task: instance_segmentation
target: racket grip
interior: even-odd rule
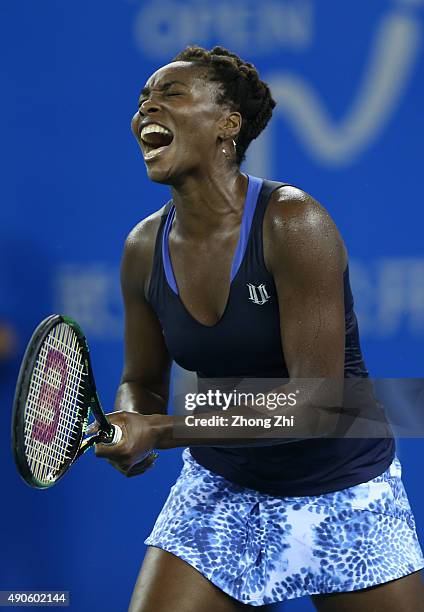
[[[122,430],[118,425],[111,425],[111,426],[113,430],[113,436],[111,440],[107,442],[102,442],[103,444],[110,445],[115,445],[119,443],[122,438],[123,435]]]
[[[121,440],[122,436],[122,429],[117,425],[113,425],[109,424],[109,434],[105,434],[105,431],[100,431],[100,433],[93,435],[82,442],[74,460],[74,461],[87,451],[93,444],[100,443],[108,445],[115,445]],[[111,436],[113,437],[108,440]]]

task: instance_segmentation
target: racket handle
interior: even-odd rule
[[[100,443],[108,445],[115,445],[121,440],[122,436],[122,429],[117,425],[113,425],[108,422],[109,434],[105,434],[105,432],[101,431],[97,434],[93,435],[82,442],[74,460],[74,461],[86,452],[92,446],[97,443]]]
[[[118,425],[111,425],[111,427],[113,431],[113,436],[111,440],[102,442],[103,444],[110,445],[115,445],[119,443],[122,438],[123,435],[122,430]]]

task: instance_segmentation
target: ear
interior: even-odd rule
[[[242,118],[240,113],[236,112],[232,112],[225,115],[219,123],[219,139],[223,141],[229,139],[236,139],[240,131],[242,123]]]

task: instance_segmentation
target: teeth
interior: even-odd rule
[[[157,156],[168,147],[160,147],[156,149],[154,149],[144,155],[144,159],[147,160],[148,160],[152,159]]]
[[[149,124],[142,129],[140,133],[140,137],[143,138],[146,134],[153,133],[171,134],[171,131],[157,124]]]

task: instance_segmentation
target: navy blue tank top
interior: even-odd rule
[[[285,184],[248,176],[248,186],[238,241],[232,265],[230,292],[224,313],[216,325],[206,326],[192,317],[180,299],[169,255],[168,239],[176,209],[171,203],[166,207],[158,230],[148,295],[148,299],[161,324],[166,344],[173,359],[185,369],[197,372],[198,378],[289,378],[281,343],[278,299],[273,277],[268,271],[264,262],[262,229],[264,215],[271,193]],[[279,440],[271,446],[240,447],[198,446],[190,448],[191,454],[201,465],[233,482],[273,495],[294,496],[317,495],[346,488],[372,479],[387,469],[394,457],[395,445],[393,437],[379,438],[326,438]],[[344,274],[345,319],[346,336],[345,349],[345,378],[368,378],[368,373],[363,360],[349,279],[349,272],[347,267]]]

